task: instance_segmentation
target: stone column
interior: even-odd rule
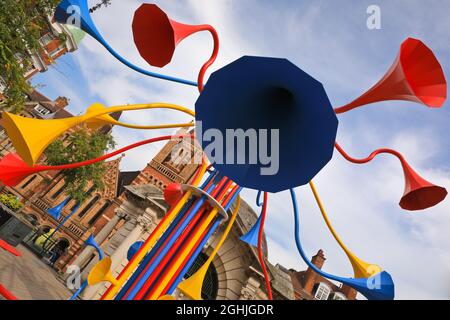
[[[151,221],[149,217],[143,216],[139,216],[133,221],[137,224],[135,226],[110,257],[112,261],[111,268],[112,275],[116,277],[120,271],[118,268],[122,262],[126,259],[128,250],[132,244],[136,242],[140,238],[142,233],[146,232],[147,228],[151,225]],[[84,291],[83,295],[83,299],[99,299],[104,291],[110,284],[100,283],[89,287]]]
[[[110,234],[116,226],[120,220],[125,218],[126,214],[121,211],[116,209],[116,213],[112,219],[108,222],[94,238],[97,244],[101,245],[104,241]],[[80,267],[84,265],[85,263],[93,253],[96,250],[91,246],[86,246],[85,248],[77,257],[72,263],[72,265],[76,265]]]

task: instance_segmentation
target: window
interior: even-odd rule
[[[24,185],[23,183],[22,189],[24,189],[28,186],[29,186],[31,182],[32,182],[36,179],[36,175],[33,175]]]
[[[40,38],[40,41],[43,46],[47,45],[48,43],[54,39],[54,37],[52,33],[48,33],[46,34]]]
[[[104,212],[109,206],[110,203],[109,202],[105,202],[101,208],[98,211],[88,222],[89,225],[93,225],[97,220],[100,216],[101,217]]]
[[[65,184],[63,184],[51,197],[52,199],[56,199],[63,191],[65,187]]]
[[[100,197],[101,196],[97,195],[83,208],[83,210],[77,215],[81,218],[86,214],[99,199]]]
[[[331,292],[331,290],[328,285],[324,283],[320,283],[317,289],[315,294],[315,298],[318,300],[327,300]]]
[[[51,112],[51,111],[39,104],[33,109],[40,114],[45,116],[46,115],[50,114]]]
[[[347,300],[346,296],[343,294],[339,292],[333,292],[330,296],[330,300]]]

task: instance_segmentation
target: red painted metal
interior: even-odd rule
[[[447,97],[447,85],[444,73],[440,64],[431,50],[422,41],[412,38],[408,38],[402,43],[399,54],[391,67],[382,79],[364,94],[352,102],[344,106],[335,109],[335,112],[339,114],[359,107],[371,103],[389,100],[404,100],[423,104],[429,107],[437,108],[443,105]]]
[[[362,164],[372,161],[378,154],[387,153],[396,156],[400,161],[404,172],[405,180],[405,187],[404,194],[401,199],[399,204],[403,209],[411,211],[421,210],[432,207],[444,200],[448,194],[445,188],[435,185],[422,178],[418,173],[414,171],[405,159],[403,155],[394,150],[385,148],[376,150],[370,154],[367,158],[357,159],[350,156],[346,153],[337,142],[334,147],[341,153],[344,158],[351,162],[358,164]]]
[[[15,248],[4,241],[5,240],[0,239],[0,248],[1,248],[13,254],[14,255],[19,257],[22,256],[21,252],[19,251]]]
[[[163,67],[171,61],[175,51],[176,46],[185,38],[195,33],[202,31],[209,31],[213,37],[214,47],[212,55],[202,67],[199,73],[198,80],[198,87],[201,92],[203,88],[203,79],[206,71],[212,63],[216,60],[219,49],[219,38],[215,29],[209,25],[189,25],[180,23],[169,18],[166,13],[154,4],[142,4],[135,12],[132,25],[133,35],[135,44],[142,58],[147,61],[150,65],[158,67]]]
[[[166,140],[171,140],[173,136],[168,135],[144,140],[127,146],[110,153],[97,158],[81,162],[64,165],[54,166],[35,165],[31,167],[24,162],[17,154],[13,153],[8,154],[0,160],[0,179],[6,186],[15,186],[28,176],[34,173],[45,171],[72,169],[100,162],[129,150],[143,145]],[[186,135],[192,137],[194,135]]]

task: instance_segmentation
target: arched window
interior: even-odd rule
[[[331,290],[329,286],[325,283],[321,282],[318,286],[315,293],[315,298],[318,300],[327,300],[331,292]]]
[[[39,224],[37,216],[33,214],[28,214],[26,217],[27,220],[31,222],[32,225],[37,226]]]
[[[95,203],[99,200],[100,196],[97,194],[95,197],[90,200],[90,201],[82,210],[78,215],[81,218],[90,210]]]
[[[201,295],[203,300],[216,300],[218,292],[218,277],[217,272],[213,264],[211,263],[207,271],[205,278],[203,282],[202,291]],[[208,256],[204,253],[200,253],[184,277],[188,278],[193,275],[197,271],[198,271],[203,264],[208,260]]]

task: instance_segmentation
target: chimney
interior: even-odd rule
[[[348,300],[356,300],[357,292],[356,290],[346,285],[342,285],[341,290],[342,293],[346,296]]]
[[[312,294],[312,291],[318,275],[310,268],[308,268],[305,273],[304,278],[304,284],[303,289],[310,294]],[[322,269],[326,259],[325,257],[322,249],[320,249],[315,256],[312,257],[311,261],[318,269]]]
[[[63,109],[69,104],[69,102],[68,98],[59,96],[54,100],[55,106],[58,110]]]

